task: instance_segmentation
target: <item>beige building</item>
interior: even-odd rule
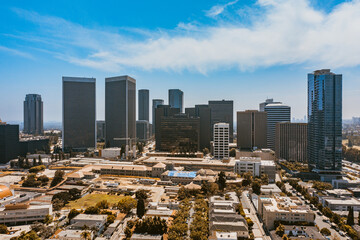
[[[160,178],[162,173],[164,173],[166,170],[166,165],[164,163],[160,162],[159,163],[153,166],[152,169],[152,177],[156,177]]]
[[[315,219],[315,214],[307,205],[303,205],[302,201],[296,197],[282,197],[276,193],[273,197],[259,197],[259,210],[258,208],[259,213],[262,218],[264,223],[269,230],[274,229],[274,221],[284,221],[290,223],[296,224],[296,222],[309,222],[313,223]]]
[[[147,177],[152,176],[152,169],[151,167],[147,167],[143,165],[114,165],[112,166],[105,166],[101,167],[100,172],[100,174],[105,175],[114,175],[133,176],[140,176]]]
[[[50,204],[39,205],[19,204],[9,204],[4,207],[0,208],[0,224],[4,224],[8,226],[13,225],[23,225],[31,223],[37,221],[43,221],[46,215],[52,215],[52,205]]]
[[[260,112],[256,110],[247,110],[242,112],[237,112],[237,145],[239,149],[247,149],[251,150],[255,148],[259,149],[267,147],[267,112]]]
[[[234,172],[239,174],[243,174],[247,172],[251,172],[254,176],[260,176],[263,174],[267,174],[269,178],[269,182],[275,182],[276,168],[274,161],[270,160],[261,160],[261,158],[251,157],[242,157],[238,160],[235,160]]]
[[[276,124],[275,145],[275,151],[277,159],[284,159],[288,161],[299,162],[307,162],[307,123],[298,123],[282,122]]]

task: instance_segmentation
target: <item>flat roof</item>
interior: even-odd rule
[[[169,171],[168,174],[168,176],[173,177],[182,177],[195,178],[197,172],[193,171]]]

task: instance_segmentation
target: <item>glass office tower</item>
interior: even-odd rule
[[[183,92],[179,89],[169,89],[169,94],[168,98],[169,100],[169,104],[171,108],[179,108],[181,114],[183,111]]]
[[[313,170],[319,173],[335,174],[340,172],[342,169],[342,75],[330,72],[330,69],[325,69],[321,70],[318,70],[308,75],[308,161]]]
[[[23,132],[29,134],[37,134],[35,135],[43,134],[43,103],[41,97],[41,95],[35,94],[27,94],[24,103],[24,128]]]
[[[138,92],[138,120],[144,120],[149,121],[149,90],[147,89],[140,89]]]

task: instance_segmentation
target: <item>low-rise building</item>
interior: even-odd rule
[[[282,221],[290,223],[305,222],[313,223],[315,219],[315,214],[308,206],[303,204],[301,200],[297,197],[283,197],[277,194],[272,197],[260,196],[259,199],[259,205],[258,210],[261,217],[262,217],[263,221],[267,228],[271,230],[274,229],[274,221]]]
[[[147,177],[152,176],[152,169],[151,167],[147,167],[143,165],[114,165],[112,166],[105,166],[101,167],[100,172],[100,174],[105,175],[113,175],[132,176],[140,176]]]
[[[261,194],[266,195],[270,195],[270,196],[274,194],[278,193],[278,194],[282,192],[280,188],[275,184],[269,184],[267,185],[262,185],[261,188]]]
[[[82,237],[82,233],[86,230],[75,230],[67,229],[62,231],[57,235],[59,240],[80,240],[85,239]],[[90,239],[93,239],[93,233],[91,231],[87,231],[90,233]]]
[[[254,176],[260,176],[264,174],[268,175],[269,179],[269,182],[275,182],[276,168],[274,161],[270,160],[261,160],[261,158],[257,157],[240,157],[240,159],[235,161],[234,171],[238,174],[243,174],[247,172],[251,172]]]
[[[0,223],[8,226],[13,225],[23,225],[31,223],[37,221],[43,221],[46,215],[52,215],[52,204],[36,205],[31,205],[24,203],[23,204],[19,203],[20,204],[9,204],[4,207],[0,207]]]
[[[96,215],[84,214],[80,214],[70,220],[70,228],[73,229],[82,229],[85,225],[89,227],[90,228],[95,227],[100,230],[99,231],[99,232],[103,229],[106,222],[107,217],[108,216],[103,214],[101,215]]]
[[[118,157],[120,156],[121,148],[117,148],[117,147],[115,148],[106,148],[101,150],[101,157],[106,158],[113,158],[113,159]]]
[[[191,183],[196,176],[196,172],[188,171],[167,171],[162,174],[161,175],[161,180],[164,181],[172,181],[173,183],[186,185],[187,184]]]
[[[302,226],[286,225],[285,227],[284,225],[285,230],[284,232],[287,236],[290,239],[294,239],[310,240],[315,239],[320,240],[324,240],[325,238],[319,231],[317,227],[309,226]],[[274,230],[270,232],[271,238],[274,240],[282,240],[282,237],[281,237],[277,235],[275,230]]]
[[[333,211],[348,211],[349,207],[353,207],[354,212],[355,211],[359,211],[360,209],[360,200],[356,199],[357,198],[347,197],[338,198],[336,197],[323,197],[322,200],[324,206],[328,207]]]

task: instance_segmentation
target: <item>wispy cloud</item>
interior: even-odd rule
[[[221,23],[213,26],[196,25],[181,23],[176,29],[166,30],[147,31],[142,35],[140,30],[136,37],[121,30],[88,28],[56,17],[40,15],[36,13],[17,9],[18,14],[39,26],[39,31],[33,34],[29,39],[43,40],[48,43],[42,44],[53,52],[57,52],[56,56],[71,63],[107,71],[117,71],[123,68],[137,68],[147,70],[169,70],[178,71],[187,70],[205,73],[212,70],[235,67],[244,70],[277,65],[296,64],[303,64],[312,68],[323,67],[331,68],[360,65],[360,0],[354,0],[340,4],[329,13],[314,8],[308,0],[258,0],[257,7],[261,9],[262,15],[251,18],[251,22],[245,26],[241,22]]]
[[[21,51],[16,49],[10,48],[3,46],[0,45],[0,51],[8,53],[12,55],[14,55],[19,56],[24,58],[33,59],[33,56],[30,54],[26,52]]]
[[[206,12],[206,15],[209,17],[215,17],[219,15],[229,6],[236,4],[239,0],[234,0],[236,1],[232,1],[225,4],[220,5],[216,5],[211,8],[211,9]]]

